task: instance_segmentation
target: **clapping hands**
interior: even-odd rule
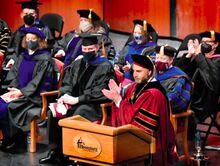
[[[115,102],[116,103],[120,101],[121,99],[120,93],[121,89],[121,85],[118,86],[116,82],[112,79],[111,78],[108,85],[109,89],[110,90],[104,89],[103,88],[102,93],[109,99]]]

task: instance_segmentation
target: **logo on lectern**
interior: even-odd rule
[[[86,151],[93,152],[97,152],[98,151],[97,147],[95,147],[87,146],[83,141],[81,137],[77,142],[77,147],[80,149],[82,149]]]
[[[83,133],[78,135],[73,138],[73,145],[76,152],[80,154],[80,156],[89,157],[94,157],[98,156],[101,152],[101,145],[97,139],[93,136],[92,135]]]

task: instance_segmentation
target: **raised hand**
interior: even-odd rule
[[[121,90],[121,86],[118,86],[116,82],[112,79],[110,79],[108,86],[109,86],[109,90],[105,89],[102,90],[102,93],[109,99],[115,102],[116,103],[120,101],[121,99],[120,92]]]
[[[125,72],[130,71],[131,67],[131,64],[127,61],[126,60],[126,65],[123,66],[124,73]]]

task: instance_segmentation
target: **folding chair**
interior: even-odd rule
[[[184,151],[184,154],[179,156],[179,159],[182,160],[186,160],[187,164],[189,164],[189,156],[188,141],[188,137],[187,139],[188,133],[188,123],[189,117],[193,112],[189,109],[187,109],[187,111],[182,113],[174,114],[171,113],[170,117],[172,125],[173,125],[174,129],[175,135],[180,134],[182,135],[183,142],[182,146]],[[183,130],[181,132],[177,132],[178,130],[178,121],[179,119],[183,119]]]
[[[185,160],[188,165],[189,165],[190,162],[189,157],[188,139],[188,128],[189,116],[194,113],[193,112],[190,108],[191,106],[191,99],[189,103],[189,104],[185,112],[180,113],[172,114],[172,110],[170,105],[170,119],[172,124],[174,128],[175,135],[180,134],[181,134],[183,141],[182,147],[183,147],[184,154],[179,156],[180,161],[181,160]],[[183,128],[182,130],[178,130],[178,120],[180,120],[180,118],[183,122]],[[191,83],[192,87],[191,94],[193,93],[194,84],[193,82]]]
[[[210,113],[208,117],[207,117],[205,121],[201,122],[198,123],[197,131],[198,131],[205,134],[203,138],[203,148],[206,145],[208,138],[210,134],[212,135],[219,136],[220,138],[220,124],[217,123],[218,119],[217,120],[217,116],[220,111],[220,110],[217,111],[213,113]],[[215,128],[215,132],[214,130]]]

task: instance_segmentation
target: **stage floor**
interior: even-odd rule
[[[20,145],[16,147],[15,151],[17,152],[13,153],[8,153],[0,151],[0,166],[38,166],[42,165],[38,163],[39,159],[46,156],[49,148],[48,146],[48,142],[46,134],[46,128],[45,127],[41,128],[40,129],[41,133],[42,133],[44,138],[43,141],[37,144],[37,152],[35,153],[28,153],[24,145]],[[208,166],[218,166],[220,162],[220,151],[214,150],[204,150],[205,154],[209,157],[209,161]],[[191,156],[194,152],[194,142],[189,142],[189,147]],[[180,162],[179,161],[178,166],[183,166],[185,165],[184,162]],[[52,164],[48,164],[44,164],[44,166],[52,166]],[[55,166],[62,166],[62,164],[53,164]]]

